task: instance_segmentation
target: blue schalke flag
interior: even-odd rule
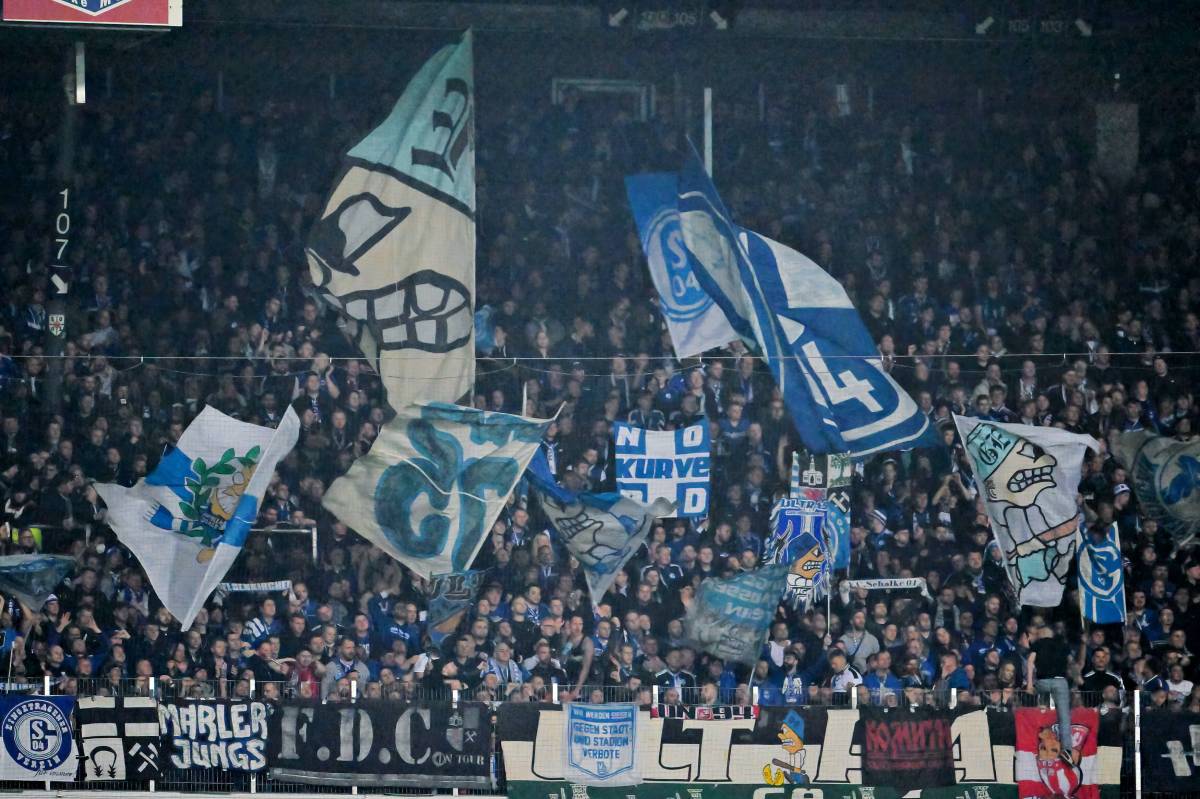
[[[1078,588],[1081,607],[1084,618],[1098,624],[1125,623],[1125,595],[1123,561],[1120,545],[1118,526],[1115,521],[1105,529],[1088,532],[1080,531],[1081,540],[1078,563]]]
[[[775,377],[807,450],[816,453],[840,452],[859,457],[878,452],[936,444],[935,427],[902,387],[886,372],[876,346],[841,284],[807,257],[779,243],[736,225],[694,153],[679,175],[679,210],[682,236],[693,258],[695,276],[743,339],[759,349]]]

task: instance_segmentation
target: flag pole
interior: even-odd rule
[[[704,118],[703,122],[704,128],[704,164],[707,175],[711,178],[713,173],[712,162],[713,129],[712,106],[712,87],[705,87],[703,104]]]

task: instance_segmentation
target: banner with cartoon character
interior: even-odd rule
[[[1124,624],[1126,613],[1123,561],[1118,525],[1114,522],[1106,527],[1080,532],[1081,544],[1079,550],[1078,575],[1078,592],[1083,618],[1099,624]]]
[[[830,564],[822,532],[827,503],[811,499],[780,499],[773,508],[771,518],[772,534],[766,544],[764,562],[790,565],[787,583],[786,598],[798,609],[807,610],[811,604],[825,595],[829,589]]]
[[[190,627],[196,614],[233,564],[258,516],[261,500],[272,478],[277,463],[289,453],[298,439],[300,422],[290,407],[276,429],[241,422],[207,405],[183,433],[175,448],[165,454],[152,472],[131,488],[115,484],[96,484],[97,492],[108,506],[106,522],[137,557],[164,606],[179,620],[184,630]]]
[[[1016,799],[1021,795],[1015,775],[1017,728],[1011,709],[980,707],[896,709],[761,706],[753,713],[697,714],[643,710],[637,713],[637,755],[642,781],[635,792],[639,799],[814,799],[901,799]],[[527,703],[504,703],[499,707],[497,732],[506,776],[507,796],[514,799],[588,795],[589,799],[625,799],[632,792],[624,788],[573,784],[568,776],[564,746],[565,706]],[[1089,763],[1103,799],[1117,799],[1122,761],[1121,713],[1088,712],[1098,719]]]
[[[332,483],[322,505],[363,537],[423,577],[467,570],[552,421],[477,410],[445,403],[406,406],[383,427],[367,455],[357,459],[346,474]]]
[[[1181,441],[1142,430],[1121,433],[1112,452],[1129,472],[1140,511],[1145,517],[1155,519],[1179,542],[1184,542],[1200,532],[1200,440]]]
[[[789,576],[789,565],[775,564],[725,579],[707,579],[702,583],[686,613],[683,623],[685,638],[700,649],[728,661],[753,664],[757,661]]]
[[[528,475],[536,491],[543,512],[564,541],[568,550],[579,562],[584,571],[591,597],[598,602],[611,585],[617,574],[644,543],[656,519],[674,515],[676,504],[665,499],[658,499],[648,505],[615,493],[576,492],[558,484],[551,472],[545,453],[539,449],[529,464]]]
[[[1085,450],[1100,451],[1094,438],[1054,428],[999,423],[954,415],[954,420],[973,468],[976,487],[982,495],[995,538],[1004,554],[1007,574],[1022,606],[1059,607],[1067,575],[1075,553],[1080,516],[1076,501]]]
[[[342,172],[309,239],[306,253],[312,280],[326,302],[338,311],[345,329],[381,376],[390,405],[397,410],[417,401],[455,402],[471,391],[474,379],[475,199],[474,95],[472,37],[468,30],[460,43],[442,48],[414,76],[386,119],[347,153]]]
[[[1038,797],[1068,797],[1072,799],[1100,799],[1097,755],[1100,717],[1095,708],[1074,708],[1071,713],[1070,760],[1060,757],[1065,747],[1066,738],[1057,721],[1056,711],[1047,709],[1021,708],[1015,712],[1016,734],[1016,763],[1015,774],[1022,799],[1034,799]]]

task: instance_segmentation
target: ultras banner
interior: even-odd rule
[[[904,795],[950,799],[966,795],[971,799],[1017,799],[1015,772],[1016,725],[1011,711],[978,708],[898,710],[798,707],[761,707],[758,717],[694,718],[660,718],[643,709],[638,715],[637,742],[642,783],[636,788],[639,799],[677,796],[688,799],[835,799],[895,799]],[[499,709],[498,732],[509,794],[516,799],[587,796],[593,799],[626,799],[629,789],[574,785],[566,780],[563,741],[564,714],[559,706],[505,704]],[[1121,762],[1119,716],[1101,717],[1095,770],[1104,798],[1117,796]],[[918,753],[926,763],[914,767]]]
[[[465,787],[491,787],[490,756],[492,741],[492,723],[489,708],[483,703],[435,704],[420,706],[380,700],[362,700],[353,705],[282,703],[270,721],[270,776],[304,784],[376,786]],[[561,726],[556,748],[562,751]]]

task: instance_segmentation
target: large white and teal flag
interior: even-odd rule
[[[699,355],[711,349],[723,347],[739,338],[722,311],[700,284],[693,271],[692,257],[685,246],[680,228],[677,198],[678,192],[678,176],[674,173],[650,173],[626,177],[627,193],[651,277],[659,297],[659,302],[677,357],[684,358]]]
[[[323,501],[324,506],[360,535],[426,579],[438,574],[466,572],[552,421],[484,411],[442,403],[405,406],[381,431],[368,454],[358,459],[345,475],[333,482]]]
[[[684,618],[685,638],[701,650],[728,661],[752,664],[757,661],[788,580],[790,566],[784,562],[766,566],[725,579],[708,579],[702,583]]]
[[[1054,428],[1002,423],[955,415],[954,420],[972,466],[975,484],[983,499],[995,539],[1004,555],[1007,574],[1022,606],[1057,607],[1061,604],[1067,574],[1076,551],[1077,534],[1082,516],[1076,501],[1085,450],[1099,451],[1099,445],[1092,437]]]
[[[888,450],[900,450],[937,444],[933,423],[884,368],[878,349],[841,284],[808,258],[786,246],[735,224],[694,153],[678,176],[680,233],[692,257],[693,270],[702,288],[712,297],[741,338],[759,351],[772,372],[808,451],[844,453],[857,457]]]
[[[306,251],[312,280],[325,300],[339,311],[344,328],[381,375],[390,405],[397,410],[417,401],[455,402],[471,391],[474,377],[475,194],[474,97],[472,38],[469,31],[460,43],[442,48],[412,79],[387,118],[347,153],[341,174],[311,235]]]
[[[647,539],[656,519],[675,515],[676,503],[661,498],[645,504],[616,493],[595,493],[571,491],[556,482],[543,451],[539,450],[529,465],[528,475],[537,492],[543,511],[571,554],[578,560],[583,568],[593,602],[599,603],[619,572]]]
[[[258,515],[261,500],[273,477],[276,464],[290,452],[298,439],[300,424],[294,410],[288,409],[276,430],[239,421],[210,406],[203,409],[182,435],[176,447],[165,454],[155,469],[131,488],[113,484],[97,484],[95,489],[108,506],[106,520],[121,541],[136,555],[165,607],[188,629],[207,597],[214,591],[239,554]]]

